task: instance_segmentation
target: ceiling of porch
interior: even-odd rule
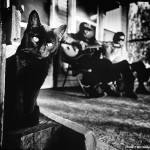
[[[93,13],[96,13],[97,9],[97,6],[99,6],[99,8],[105,12],[115,9],[119,7],[119,5],[127,5],[134,2],[135,3],[136,3],[140,0],[92,0],[91,1],[83,0],[82,1],[78,0],[77,3],[77,4],[85,7],[86,11],[91,10],[93,10]],[[149,2],[149,0],[141,0],[139,1],[142,2]]]

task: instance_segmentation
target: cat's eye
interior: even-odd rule
[[[53,43],[47,43],[47,46],[51,47],[52,45],[53,47]]]
[[[35,37],[33,37],[33,40],[36,42],[40,41],[39,40],[39,38]]]

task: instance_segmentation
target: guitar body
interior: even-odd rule
[[[80,49],[76,46],[70,45],[71,44],[66,44],[62,43],[61,45],[62,51],[67,57],[76,59],[84,57],[85,55],[88,56],[92,56],[94,54],[95,50],[100,50],[98,49],[102,47],[100,45],[88,46],[83,50],[78,50]]]
[[[79,49],[75,46],[74,46],[67,44],[61,44],[62,49],[66,56],[70,57],[74,57],[77,56],[78,52],[79,54]]]

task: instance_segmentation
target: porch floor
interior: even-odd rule
[[[52,113],[81,124],[85,126],[94,132],[96,136],[98,145],[98,150],[101,150],[101,142],[112,147],[111,149],[116,149],[120,150],[129,149],[150,149],[150,95],[138,95],[138,99],[134,100],[129,98],[122,98],[124,97],[116,98],[107,96],[100,98],[86,98],[80,87],[69,88],[67,86],[66,88],[48,89],[41,89],[38,99],[38,103],[42,111],[43,110]]]

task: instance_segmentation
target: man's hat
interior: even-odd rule
[[[79,27],[80,31],[84,30],[85,29],[89,30],[93,30],[93,29],[92,25],[89,24],[85,22],[82,22]]]

